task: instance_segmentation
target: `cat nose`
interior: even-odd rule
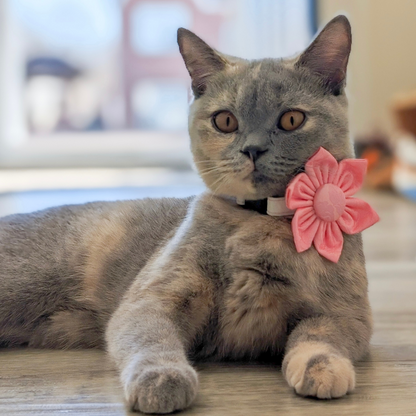
[[[251,159],[254,162],[263,154],[267,152],[268,150],[267,148],[263,148],[259,146],[253,145],[249,145],[242,149],[241,152]]]

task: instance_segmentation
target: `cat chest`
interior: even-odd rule
[[[279,353],[284,347],[287,336],[287,323],[292,311],[301,300],[298,285],[293,277],[293,271],[287,259],[291,249],[278,233],[272,233],[262,227],[245,228],[227,239],[225,250],[228,280],[224,293],[220,317],[220,332],[224,347],[225,354],[237,357],[249,355],[254,357],[266,351]]]
[[[277,353],[283,349],[286,340],[288,312],[291,308],[287,295],[287,290],[290,283],[282,279],[276,280],[271,276],[257,270],[245,269],[234,272],[231,283],[224,294],[220,320],[220,333],[225,354],[236,358],[248,355],[254,357],[266,351]]]

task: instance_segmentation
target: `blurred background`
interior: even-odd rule
[[[348,91],[350,101],[351,133],[356,143],[357,154],[370,160],[367,189],[386,194],[393,191],[410,199],[416,199],[416,54],[412,50],[416,32],[416,1],[410,0],[207,0],[0,0],[0,215],[37,210],[54,205],[101,200],[129,199],[150,196],[185,196],[200,192],[204,186],[192,170],[187,129],[187,112],[190,82],[176,43],[177,27],[186,27],[223,52],[247,58],[279,57],[293,55],[306,47],[320,27],[337,14],[345,13],[353,26],[353,50],[349,66]]]

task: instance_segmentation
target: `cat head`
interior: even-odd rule
[[[249,61],[224,55],[213,49],[193,33],[185,29],[178,29],[178,42],[181,53],[191,77],[194,99],[190,107],[189,126],[192,152],[197,169],[207,186],[215,193],[251,200],[284,195],[286,187],[290,180],[303,169],[305,162],[322,146],[339,159],[354,156],[348,132],[347,101],[344,91],[347,65],[351,46],[351,30],[347,17],[339,16],[328,23],[308,48],[295,59],[268,59]]]

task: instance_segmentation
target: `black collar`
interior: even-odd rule
[[[246,200],[244,204],[240,207],[250,210],[252,210],[264,215],[267,215],[267,198],[259,200]]]
[[[253,210],[262,214],[277,217],[292,217],[295,211],[287,208],[285,200],[285,197],[269,197],[269,198],[258,200],[244,200],[238,199],[236,200],[237,204],[247,209]]]

